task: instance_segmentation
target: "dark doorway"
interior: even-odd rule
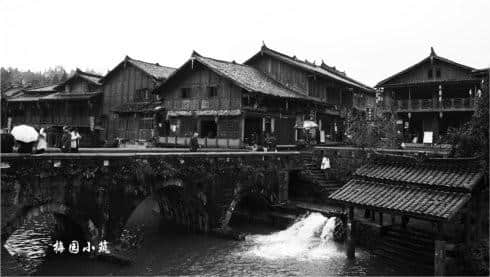
[[[210,138],[216,138],[217,134],[217,125],[215,121],[213,120],[201,120],[200,133],[200,137],[203,138],[205,137]]]
[[[253,144],[253,139],[258,144],[260,144],[260,139],[262,135],[262,118],[258,117],[252,117],[248,118],[245,118],[244,139],[247,144]]]

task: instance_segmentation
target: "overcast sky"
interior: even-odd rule
[[[105,74],[126,56],[175,67],[182,65],[194,50],[205,56],[226,60],[242,62],[258,51],[263,41],[271,48],[302,59],[321,61],[346,71],[348,75],[368,85],[374,85],[379,81],[426,57],[433,45],[437,54],[475,68],[490,67],[490,0],[454,1],[267,1],[244,0],[240,1],[123,1],[85,0],[81,1],[53,0],[0,0],[0,66],[10,66],[37,71],[60,65],[70,69],[78,67],[82,69],[90,68]]]

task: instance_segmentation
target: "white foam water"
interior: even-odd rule
[[[318,213],[312,213],[299,219],[291,226],[285,230],[266,235],[253,235],[247,236],[246,240],[253,244],[246,254],[269,259],[278,259],[293,258],[303,260],[322,259],[342,255],[333,239],[333,234],[335,226],[335,217],[328,218]]]

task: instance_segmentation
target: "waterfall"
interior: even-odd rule
[[[298,219],[295,223],[285,230],[266,235],[253,235],[247,236],[246,240],[253,244],[248,253],[250,255],[256,256],[269,259],[273,259],[294,258],[303,260],[320,259],[341,255],[343,254],[337,249],[337,245],[333,240],[333,236],[335,225],[335,217],[328,218],[318,213],[312,213]]]

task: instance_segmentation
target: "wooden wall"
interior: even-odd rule
[[[307,71],[291,65],[268,55],[264,55],[249,62],[249,65],[258,69],[267,75],[291,89],[304,94],[322,99],[328,104],[352,106],[352,94],[355,92],[362,93],[356,88],[334,80],[323,77],[319,75],[313,76],[313,73]]]
[[[135,94],[137,90],[147,88],[151,91],[156,84],[153,78],[141,70],[129,63],[126,63],[126,65],[122,64],[103,84],[103,92],[104,96],[103,107],[103,114],[106,118],[105,122],[106,134],[107,139],[112,139],[118,135],[116,135],[118,128],[119,130],[117,119],[111,111],[115,107],[125,103],[134,102]],[[150,94],[150,101],[155,101],[156,99],[154,95]]]
[[[435,60],[432,66],[429,61],[416,67],[402,75],[395,78],[386,84],[409,83],[413,83],[420,82],[429,81],[462,80],[472,79],[471,71],[467,71],[453,65]],[[432,68],[433,70],[433,78],[428,78],[428,70]],[[439,78],[436,77],[436,69],[440,69],[441,73],[441,77]]]
[[[241,109],[241,88],[237,86],[208,69],[196,63],[193,69],[189,68],[180,78],[175,78],[165,91],[161,95],[164,100],[166,108],[170,111],[175,110],[198,110],[209,109],[218,110]],[[217,97],[209,97],[208,92],[208,87],[215,86],[217,87]],[[182,99],[182,88],[190,88],[190,94],[188,99]],[[209,108],[203,108],[203,105],[199,103],[199,100],[209,100],[210,105]],[[182,100],[189,101],[189,105],[182,105],[180,101]],[[220,105],[213,105],[212,102],[219,100]]]

